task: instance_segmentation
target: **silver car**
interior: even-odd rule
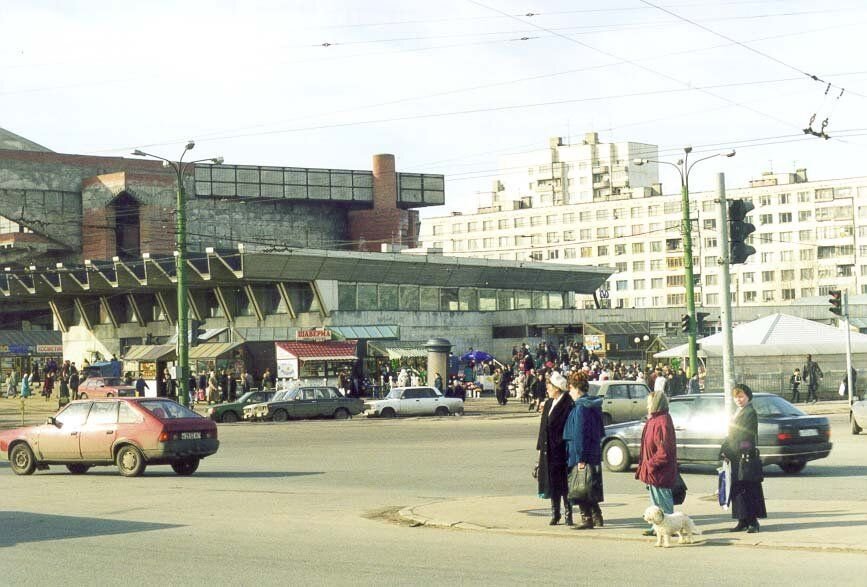
[[[645,383],[629,380],[606,380],[590,382],[590,395],[603,398],[602,408],[604,425],[608,425],[635,420],[639,420],[646,415],[647,407],[647,397],[650,392],[649,388]]]
[[[850,425],[851,433],[855,435],[860,434],[863,429],[867,428],[867,400],[853,402],[850,413]]]

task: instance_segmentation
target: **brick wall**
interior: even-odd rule
[[[411,239],[403,238],[401,234],[410,235],[412,231],[410,215],[408,211],[397,208],[397,181],[394,156],[389,154],[382,154],[373,156],[373,210],[350,211],[348,215],[350,240],[353,241],[355,250],[373,252],[381,251],[381,245],[387,243],[407,244]]]

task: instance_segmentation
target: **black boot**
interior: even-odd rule
[[[568,526],[574,526],[573,515],[573,508],[571,504],[568,499],[565,499],[565,518],[564,523]]]
[[[557,498],[552,498],[552,515],[548,525],[554,525],[558,524],[561,518],[561,513],[560,508],[559,497]]]
[[[593,523],[595,527],[603,527],[604,525],[601,509],[598,504],[593,504],[592,509],[592,515],[591,515]]]
[[[748,526],[747,533],[750,534],[759,533],[760,529],[758,521],[755,518]]]
[[[729,530],[731,532],[740,532],[745,530],[748,528],[748,524],[746,520],[744,520],[740,519],[737,525]]]
[[[582,523],[575,527],[579,530],[589,529],[593,529],[594,525],[591,508],[582,504],[580,507]]]

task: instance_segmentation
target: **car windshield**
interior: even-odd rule
[[[594,383],[590,383],[589,386],[589,395],[592,396],[598,396],[601,388],[601,385]]]
[[[250,391],[243,394],[239,397],[236,401],[240,403],[245,403],[258,392],[254,392]]]
[[[285,401],[292,398],[289,397],[297,390],[283,390],[275,393],[275,394],[270,401],[275,401],[273,402],[281,401]]]
[[[150,400],[146,401],[142,401],[140,405],[161,420],[172,419],[195,418],[201,418],[201,416],[175,402],[168,400]]]
[[[403,392],[403,390],[401,389],[392,389],[386,397],[385,399],[400,399]]]

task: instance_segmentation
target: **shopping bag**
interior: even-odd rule
[[[838,392],[839,396],[844,397],[847,395],[847,383],[844,379],[844,381],[840,383],[840,385],[838,389]]]
[[[731,485],[731,466],[729,461],[724,460],[722,466],[717,469],[718,473],[718,503],[724,509],[728,509],[728,505],[730,501]]]

